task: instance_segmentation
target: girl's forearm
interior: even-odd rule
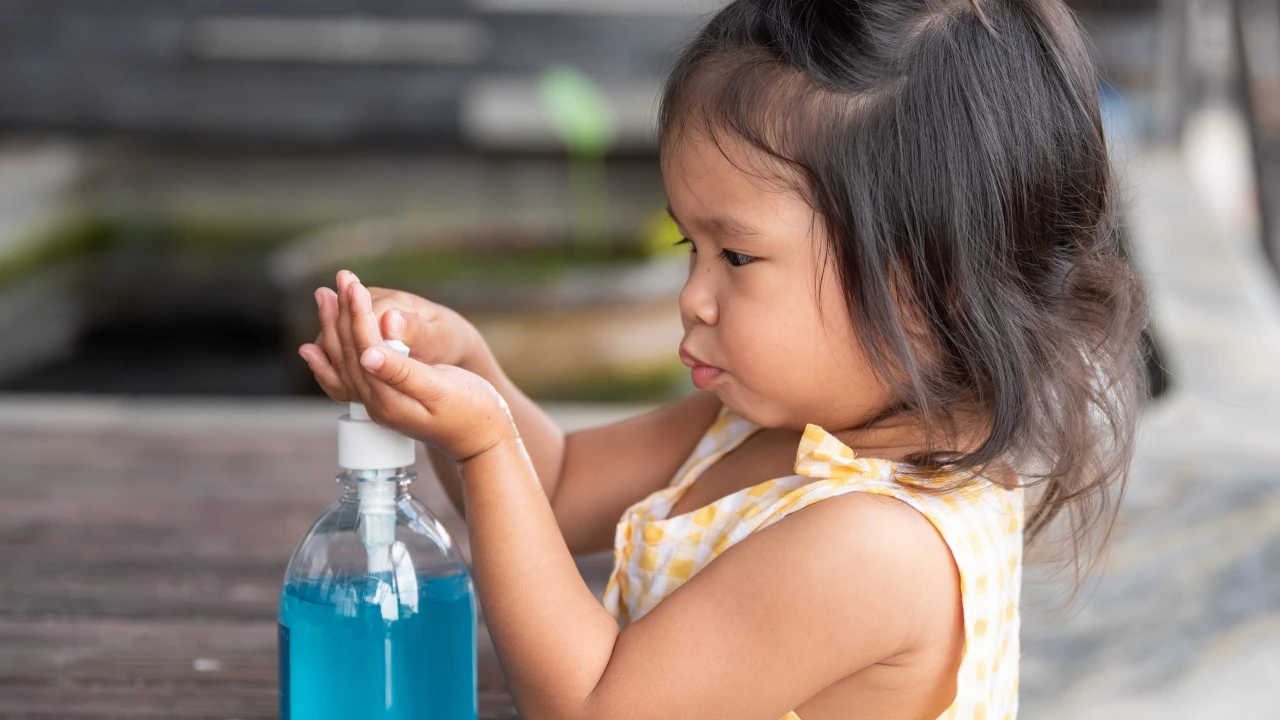
[[[532,720],[581,718],[587,701],[607,666],[619,633],[616,621],[602,608],[581,577],[557,525],[554,514],[527,454],[514,434],[508,441],[458,465],[465,495],[474,574],[486,621],[522,717]]]
[[[506,400],[537,474],[538,479],[546,497],[553,499],[562,468],[565,446],[565,434],[553,419],[507,377],[483,340],[477,339],[474,345],[476,349],[460,366],[486,379]],[[462,481],[453,458],[428,445],[427,449],[430,462],[446,493],[459,513],[465,515],[465,502]]]

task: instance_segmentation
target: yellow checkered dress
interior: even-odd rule
[[[670,486],[629,508],[616,529],[615,564],[604,595],[604,604],[623,627],[642,616],[727,548],[795,511],[822,500],[849,492],[867,492],[890,496],[909,504],[931,521],[950,548],[960,574],[966,641],[957,680],[957,696],[941,719],[995,720],[1015,718],[1017,711],[1023,507],[1022,489],[1009,490],[980,480],[961,490],[931,495],[903,487],[894,480],[897,462],[857,457],[851,449],[817,425],[808,424],[796,454],[795,475],[771,480],[727,496],[703,508],[668,518],[671,508],[702,472],[760,428],[724,406]],[[781,720],[800,720],[793,712]]]

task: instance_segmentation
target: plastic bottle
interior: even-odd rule
[[[341,497],[320,516],[295,550],[286,572],[279,610],[280,717],[284,720],[374,719],[397,720],[476,720],[477,713],[476,612],[472,584],[465,563],[445,528],[427,509],[409,495],[407,487],[416,476],[406,469],[415,462],[415,441],[373,423],[361,403],[351,403],[349,413],[340,418],[338,435]],[[406,355],[409,348],[393,340],[387,344]]]

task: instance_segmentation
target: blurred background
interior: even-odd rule
[[[0,717],[270,717],[274,711],[274,606],[288,552],[333,495],[333,422],[341,409],[321,396],[295,348],[316,335],[313,290],[346,266],[369,284],[409,290],[455,308],[480,328],[509,375],[569,430],[630,415],[693,390],[676,350],[682,335],[676,301],[688,264],[666,212],[654,141],[658,86],[682,44],[721,3],[712,0],[3,0],[0,4],[0,490]],[[1280,4],[1263,0],[1075,0],[1107,77],[1100,88],[1134,262],[1151,286],[1155,318],[1149,331],[1151,396],[1130,488],[1109,555],[1072,613],[1052,609],[1062,590],[1029,568],[1022,685],[1024,718],[1280,718],[1280,291]],[[465,532],[432,481],[415,488],[465,542]],[[508,717],[499,675],[493,675],[485,717]],[[611,559],[584,558],[582,571],[598,592]]]

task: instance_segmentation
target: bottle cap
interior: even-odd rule
[[[348,413],[339,419],[338,438],[338,465],[347,470],[388,470],[410,466],[416,461],[416,448],[414,440],[377,424],[371,420],[363,404],[353,401],[349,406]],[[405,356],[409,355],[409,349],[402,341],[390,340],[385,343],[394,350]]]

